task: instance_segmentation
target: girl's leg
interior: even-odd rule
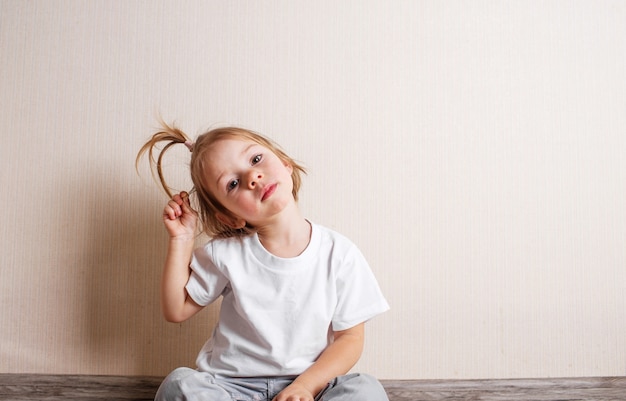
[[[388,401],[387,395],[383,387],[377,379],[369,375],[363,374],[356,373],[338,377],[332,380],[327,387],[316,397],[316,401]]]
[[[231,401],[232,399],[230,394],[220,386],[215,383],[214,377],[210,374],[183,367],[176,369],[167,376],[161,384],[155,397],[155,401]]]

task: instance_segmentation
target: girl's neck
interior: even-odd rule
[[[310,223],[298,212],[296,207],[296,213],[288,216],[284,215],[280,217],[272,223],[258,228],[257,232],[260,242],[267,251],[278,257],[287,258],[295,257],[301,254],[307,247],[310,241],[312,228]]]

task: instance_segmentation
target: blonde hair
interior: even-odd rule
[[[291,176],[293,183],[292,195],[297,202],[301,181],[301,174],[306,174],[306,170],[287,154],[272,140],[254,131],[237,127],[225,127],[212,129],[200,135],[193,144],[190,139],[184,132],[177,128],[161,121],[162,129],[154,134],[139,150],[136,160],[136,168],[140,159],[147,152],[152,174],[158,176],[161,187],[171,199],[173,195],[170,188],[166,183],[162,169],[162,162],[164,154],[172,146],[178,144],[184,144],[191,149],[190,175],[194,186],[190,192],[195,198],[201,224],[201,231],[210,237],[219,238],[242,236],[249,235],[255,231],[254,227],[247,224],[244,228],[234,229],[218,220],[217,216],[218,212],[229,217],[236,217],[218,201],[209,189],[208,185],[205,181],[206,155],[213,144],[224,139],[240,139],[254,142],[266,148],[272,152],[283,162],[291,166],[293,170]],[[155,150],[160,143],[167,143],[158,153],[158,157],[155,158]]]

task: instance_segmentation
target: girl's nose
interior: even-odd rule
[[[262,173],[253,170],[249,172],[247,181],[249,190],[250,189],[254,189],[261,178],[263,177]]]

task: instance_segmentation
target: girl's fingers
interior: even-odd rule
[[[184,202],[183,198],[182,193],[181,194],[177,194],[173,195],[173,196],[170,202],[172,201],[179,205],[182,205]]]
[[[169,220],[174,220],[188,213],[195,214],[195,211],[191,207],[188,192],[182,192],[179,194],[175,194],[168,202],[164,210],[164,214]]]
[[[177,218],[177,214],[174,208],[169,203],[164,209],[164,216],[171,220],[175,220]]]
[[[173,199],[169,201],[164,210],[164,214],[165,214],[172,220],[173,220],[182,215],[182,210],[181,206],[182,202],[180,203],[176,200],[178,199],[173,198]]]
[[[181,205],[184,212],[187,213],[187,212],[195,214],[195,211],[192,209],[189,196],[187,192],[181,192],[180,195],[182,201]]]

